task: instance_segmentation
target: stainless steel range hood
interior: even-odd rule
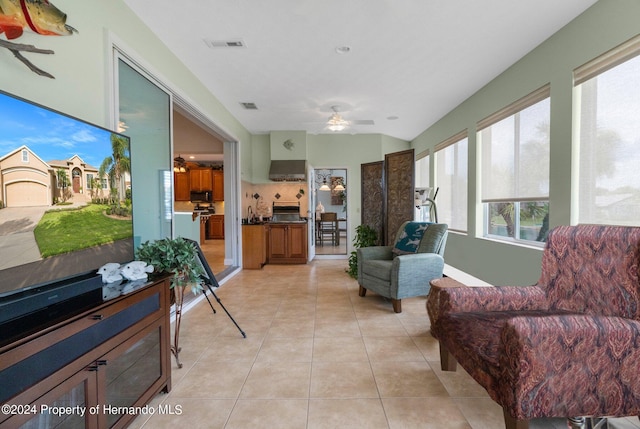
[[[272,160],[269,173],[269,179],[273,181],[289,181],[300,182],[306,180],[306,170],[307,168],[305,160]]]

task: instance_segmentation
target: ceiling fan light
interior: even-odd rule
[[[329,119],[327,123],[328,127],[329,130],[334,131],[341,131],[345,129],[348,125],[348,121],[344,120],[338,113],[333,113]]]

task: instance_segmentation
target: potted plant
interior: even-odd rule
[[[376,245],[378,239],[376,230],[370,226],[362,224],[356,227],[356,234],[353,240],[354,244],[354,249]],[[351,278],[358,278],[358,270],[357,251],[352,251],[348,260],[349,267],[346,271]]]
[[[204,271],[198,258],[197,251],[190,241],[179,237],[174,239],[166,238],[151,242],[147,241],[141,244],[136,251],[136,259],[153,266],[155,271],[173,274],[170,287],[172,294],[172,298],[175,302],[175,312],[176,318],[174,336],[174,344],[170,347],[178,367],[182,367],[179,357],[179,336],[184,290],[188,285],[194,294],[200,293],[203,289],[203,281]]]

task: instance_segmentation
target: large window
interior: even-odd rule
[[[481,200],[483,204],[484,236],[511,241],[544,242],[548,231],[549,160],[550,90],[548,85],[501,110],[478,124],[478,137],[482,150],[481,175],[482,179]]]
[[[415,168],[415,203],[414,220],[423,222],[436,221],[436,214],[435,209],[429,200],[433,197],[433,190],[430,186],[430,170],[429,159],[430,161],[429,150],[416,155]]]
[[[429,187],[430,180],[429,177],[429,152],[427,151],[416,156],[415,169],[415,188],[425,188]]]
[[[468,145],[467,130],[454,136],[435,146],[435,174],[437,195],[435,199],[438,215],[438,222],[446,223],[452,231],[467,232],[467,214],[468,152]]]
[[[583,223],[631,225],[640,225],[640,182],[639,178],[640,159],[640,35],[589,63],[577,69],[574,74],[576,100],[579,110],[579,132],[577,149],[579,156],[578,212],[576,221]]]

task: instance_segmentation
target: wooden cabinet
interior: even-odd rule
[[[175,201],[190,201],[190,173],[184,172],[174,172],[174,187],[175,185],[174,193],[174,197]]]
[[[194,168],[189,171],[190,183],[190,187],[191,191],[201,192],[204,191],[212,191],[212,183],[213,177],[212,170],[208,168]]]
[[[213,239],[224,239],[224,215],[212,215],[209,219],[208,226],[209,230],[208,231],[208,238]]]
[[[224,172],[221,170],[213,170],[213,201],[224,201]]]
[[[16,427],[24,425],[38,427],[120,428],[129,424],[136,416],[119,407],[142,407],[161,391],[168,392],[171,388],[170,353],[170,306],[168,277],[149,282],[134,292],[120,296],[0,348],[0,403],[19,406],[21,412],[0,414],[0,427]],[[47,408],[56,406],[75,407],[77,411],[84,410],[83,416],[79,413],[40,413]],[[27,413],[26,410],[34,410],[38,413]]]
[[[307,224],[298,223],[269,224],[269,247],[268,259],[269,263],[278,264],[303,264],[307,262]]]
[[[266,224],[258,224],[254,225],[242,225],[242,244],[243,266],[244,269],[261,269],[263,265],[267,263],[268,258],[269,226]]]

